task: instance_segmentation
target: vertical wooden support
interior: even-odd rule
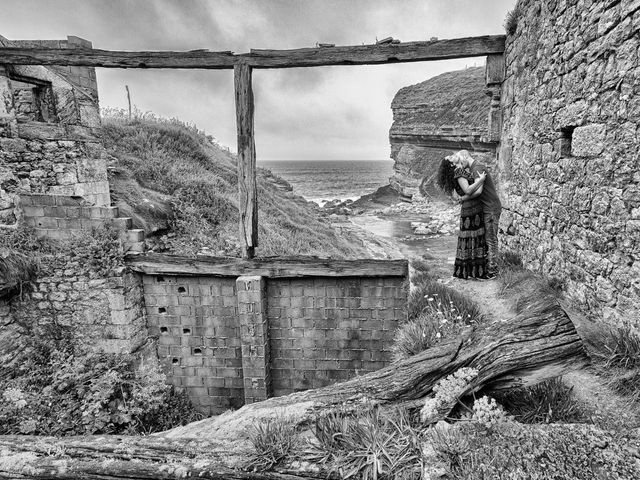
[[[487,90],[486,92],[491,98],[490,110],[488,117],[489,141],[499,142],[501,137],[502,123],[502,114],[500,102],[501,102],[502,85],[505,75],[505,62],[503,54],[493,54],[487,56],[486,61],[485,77]]]
[[[258,223],[255,144],[254,139],[254,101],[252,87],[252,68],[248,65],[240,63],[234,66],[234,78],[236,113],[237,131],[238,179],[240,214],[240,235],[243,258],[253,258],[258,242]]]

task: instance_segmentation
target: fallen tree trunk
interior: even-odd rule
[[[501,389],[533,384],[583,366],[589,360],[573,324],[561,305],[553,298],[543,297],[530,302],[524,311],[508,322],[496,322],[475,330],[469,329],[462,336],[382,369],[346,382],[247,405],[238,410],[149,437],[87,437],[80,439],[58,439],[31,437],[4,437],[0,442],[0,478],[101,478],[179,478],[183,473],[204,478],[283,478],[297,478],[286,474],[249,473],[236,469],[247,465],[247,455],[250,450],[248,435],[252,426],[263,420],[280,416],[299,426],[313,424],[315,415],[338,407],[356,410],[364,403],[383,406],[420,406],[439,381],[463,367],[473,367],[479,372],[461,395],[484,388]],[[10,465],[2,459],[7,456],[28,455],[36,467],[20,467],[16,461]],[[63,453],[57,458],[45,455],[46,451]]]

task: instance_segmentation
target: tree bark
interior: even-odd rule
[[[0,478],[72,478],[177,478],[184,471],[203,478],[263,478],[286,479],[295,477],[241,472],[238,467],[246,466],[251,447],[248,437],[253,425],[266,419],[281,417],[301,427],[312,425],[316,414],[336,408],[361,409],[364,403],[382,406],[420,407],[438,381],[464,367],[477,368],[478,374],[460,395],[468,394],[482,389],[503,389],[533,384],[581,367],[589,361],[581,340],[564,308],[553,298],[543,297],[529,302],[524,310],[508,323],[499,321],[475,330],[470,329],[457,338],[375,372],[341,383],[319,389],[305,391],[244,406],[240,409],[148,437],[99,437],[76,439],[56,439],[32,437],[0,437]],[[18,465],[15,455],[28,455],[35,467]],[[57,462],[63,461],[66,473],[63,477]],[[441,418],[448,413],[441,411]]]

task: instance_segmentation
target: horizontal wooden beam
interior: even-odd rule
[[[464,149],[469,150],[493,152],[496,149],[498,142],[488,141],[487,138],[475,135],[460,137],[440,135],[422,135],[400,134],[391,134],[389,137],[391,144],[407,144],[440,149],[459,150]]]
[[[110,68],[143,68],[232,69],[236,63],[237,57],[231,52],[214,52],[203,50],[176,52],[172,51],[115,51],[77,48],[71,49],[35,48],[0,48],[0,64],[21,65],[55,65],[101,67]]]
[[[322,48],[305,48],[293,50],[251,50],[250,54],[244,55],[249,58],[249,64],[255,68],[282,68],[339,65],[353,65],[399,63],[460,58],[482,56],[504,52],[505,40],[505,35],[470,37],[456,39],[398,43],[390,43],[379,45],[341,46]]]
[[[0,48],[0,64],[13,65],[61,65],[118,68],[176,68],[199,69],[231,69],[237,64],[242,63],[254,68],[284,68],[338,65],[358,65],[412,62],[482,56],[504,53],[505,35],[494,35],[443,40],[351,46],[319,47],[288,50],[251,50],[250,53],[234,54],[229,51],[212,52],[207,50],[181,51],[113,51],[94,49]]]
[[[316,277],[384,277],[391,276],[404,277],[408,275],[408,260],[384,260],[368,259],[348,260],[324,259],[313,257],[274,257],[258,259],[225,258],[204,256],[192,257],[148,253],[150,254],[131,254],[126,256],[126,263],[132,270],[146,274],[192,276],[210,275],[215,276],[231,276],[254,275],[275,278]]]

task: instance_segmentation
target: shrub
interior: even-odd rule
[[[479,322],[483,318],[477,304],[458,292],[435,281],[430,280],[424,282],[409,294],[408,309],[409,320],[396,330],[392,351],[396,361],[412,356],[431,347],[444,339],[451,338],[460,334],[462,330]]]
[[[432,445],[441,458],[448,465],[450,477],[461,480],[561,479],[621,478],[637,478],[640,473],[636,459],[623,449],[624,439],[615,439],[611,433],[567,426],[541,426],[533,427],[513,422],[499,423],[489,430],[474,422],[461,422],[448,430],[432,436]]]
[[[493,393],[506,410],[510,414],[519,422],[528,424],[535,423],[572,422],[588,420],[584,407],[572,394],[573,387],[569,387],[563,382],[561,377],[556,377],[529,387],[513,389],[503,393]]]
[[[0,434],[74,435],[89,434],[148,433],[173,427],[183,420],[176,418],[176,411],[181,412],[188,419],[193,418],[193,411],[187,398],[176,393],[166,385],[166,379],[157,365],[141,364],[131,355],[96,353],[90,353],[78,348],[70,328],[48,325],[31,332],[16,367],[3,367],[0,372],[0,377],[5,379],[0,387]],[[168,405],[176,410],[167,412]]]
[[[249,466],[256,471],[266,471],[283,462],[292,454],[294,446],[297,442],[296,426],[290,419],[283,415],[279,415],[274,418],[264,419],[252,427],[249,433],[249,437],[254,449],[250,454],[250,461]]]
[[[307,459],[325,466],[329,472],[341,478],[377,479],[420,479],[422,467],[421,439],[412,426],[409,414],[405,411],[395,411],[383,416],[378,407],[369,407],[352,414],[343,409],[338,409],[322,415],[315,420],[315,438],[311,445],[311,449],[305,453]]]
[[[432,271],[432,265],[427,261],[423,258],[414,258],[410,260],[410,265],[412,269],[411,283],[417,286],[421,285],[429,280],[434,278]]]

